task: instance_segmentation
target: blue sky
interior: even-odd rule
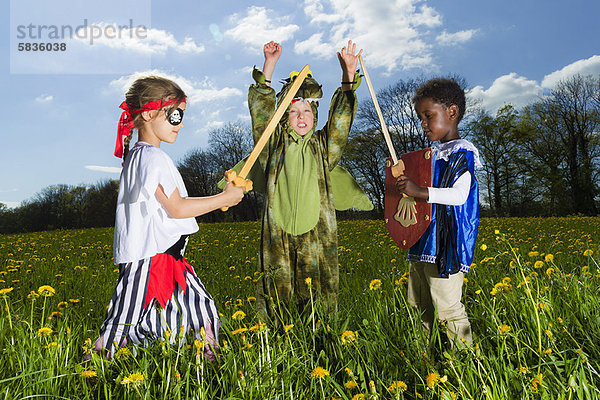
[[[84,185],[119,176],[120,161],[113,154],[119,110],[126,89],[136,77],[150,72],[174,79],[187,92],[189,101],[182,130],[176,143],[162,147],[176,162],[190,150],[206,146],[209,131],[228,122],[249,122],[246,98],[252,65],[263,66],[262,45],[272,39],[282,43],[283,52],[273,77],[279,80],[308,62],[316,79],[321,83],[327,100],[340,82],[341,72],[335,53],[351,38],[364,50],[364,59],[376,90],[402,79],[419,76],[459,74],[473,87],[470,94],[491,112],[507,102],[522,106],[538,98],[558,81],[576,73],[600,75],[599,21],[600,1],[521,1],[316,0],[243,1],[220,0],[164,2],[146,0],[89,2],[74,0],[13,0],[3,3],[2,23],[4,33],[0,40],[3,58],[0,74],[4,115],[0,164],[0,202],[14,207],[47,186],[55,184]],[[67,51],[18,52],[18,44],[30,42],[66,43]],[[62,27],[71,26],[80,38],[50,39],[50,26]],[[143,38],[121,28],[121,39],[116,38],[114,28],[127,25],[146,28]],[[358,90],[359,101],[370,98],[365,84]],[[90,44],[93,27],[104,32]],[[42,25],[42,40],[36,37]]]

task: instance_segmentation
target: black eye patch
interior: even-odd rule
[[[178,108],[174,110],[169,114],[167,109],[165,112],[167,116],[167,120],[170,124],[175,126],[179,125],[182,121],[184,113],[184,111],[180,108]]]

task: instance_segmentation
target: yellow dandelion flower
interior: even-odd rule
[[[80,373],[80,375],[84,378],[92,378],[97,376],[97,375],[96,371],[90,370],[85,370]]]
[[[54,341],[50,343],[44,347],[48,349],[53,348],[57,348],[61,346],[55,341]]]
[[[554,256],[551,254],[546,254],[544,258],[544,261],[548,263],[550,263],[554,261]]]
[[[349,330],[346,331],[341,334],[341,340],[343,345],[356,341],[357,335],[357,333]]]
[[[530,251],[529,253],[528,251],[528,256],[531,257],[535,257],[539,256],[539,252],[537,251]]]
[[[497,229],[495,229],[494,232],[494,234],[498,235],[499,233],[500,235],[500,231]]]
[[[534,263],[534,268],[538,269],[542,267],[543,267],[544,263],[543,261],[539,260]]]
[[[547,355],[552,353],[552,349],[550,348],[547,349],[543,351],[545,352],[543,353],[547,354]]]
[[[479,289],[474,292],[479,295],[482,291],[483,290]]]
[[[531,385],[532,389],[537,392],[538,390],[538,385],[541,386],[543,386],[543,375],[541,374],[537,374],[532,380]]]
[[[529,371],[527,367],[521,366],[520,365],[519,372],[521,374],[527,374]]]
[[[144,376],[143,375],[138,373],[134,373],[125,378],[124,377],[120,384],[127,386],[131,384],[135,385],[140,383],[144,380]]]
[[[39,329],[37,333],[38,336],[42,336],[44,335],[48,336],[52,333],[52,329],[48,327],[43,327]]]
[[[434,372],[427,375],[426,381],[427,387],[432,388],[436,385],[435,384],[439,382],[440,376],[437,372]]]
[[[241,327],[243,328],[239,328],[231,332],[232,335],[236,335],[240,333],[242,333],[247,331],[249,330],[245,327]]]
[[[55,293],[55,289],[48,285],[44,285],[38,288],[38,294],[46,297],[50,297],[54,295]]]
[[[62,301],[58,303],[57,308],[60,310],[64,310],[68,305],[68,303],[64,301]]]
[[[248,344],[250,343],[246,344],[240,349],[245,350],[249,349],[254,346],[252,345],[254,344]]]
[[[9,293],[13,290],[12,286],[11,288],[6,288],[0,289],[0,295],[5,295]]]
[[[295,324],[288,324],[287,326],[286,324],[284,328],[285,332],[286,333],[295,326],[293,325]]]
[[[586,249],[583,254],[585,256],[591,256],[593,254],[593,250],[589,249]]]
[[[357,389],[358,387],[358,386],[352,379],[351,381],[347,381],[344,385],[347,389],[352,390]]]
[[[131,357],[133,355],[132,354],[129,348],[123,347],[118,349],[115,355],[115,358],[119,360],[125,360]]]
[[[346,367],[345,369],[344,367],[344,370],[348,376],[352,377],[353,375],[353,371]]]
[[[244,319],[246,315],[243,311],[239,310],[232,315],[232,319],[241,321],[242,320]]]
[[[388,387],[388,391],[393,392],[391,393],[396,393],[400,392],[401,393],[407,390],[407,386],[405,382],[401,381],[395,381]]]
[[[485,243],[481,245],[480,248],[482,251],[486,251],[487,250],[487,246]]]
[[[318,366],[310,373],[310,377],[314,379],[323,379],[327,376],[329,376],[329,372],[325,369],[319,366]]]
[[[63,315],[62,313],[58,311],[53,311],[48,317],[48,319],[53,319],[62,317]]]
[[[553,333],[549,330],[545,330],[545,333],[548,338],[551,338],[553,335]]]
[[[73,304],[81,302],[80,301],[80,299],[69,299],[69,302],[73,303]]]
[[[311,286],[312,284],[312,279],[311,277],[307,277],[305,280],[306,285]]]
[[[365,398],[364,394],[359,394],[361,393],[354,395],[351,400],[364,400]]]
[[[250,331],[257,331],[266,326],[266,324],[261,322],[260,319],[258,323],[254,325],[249,328]]]
[[[251,296],[247,298],[247,301],[250,302],[256,302],[256,297],[252,296]]]
[[[564,322],[563,321],[563,319],[559,317],[558,316],[557,321],[560,323]]]
[[[554,271],[554,268],[551,267],[546,270],[546,274],[548,277],[552,277],[551,276]]]
[[[380,289],[382,283],[380,279],[373,279],[370,283],[369,285],[369,289],[372,290],[376,290]]]
[[[500,326],[499,329],[500,334],[502,335],[506,334],[511,331],[512,328],[509,326],[505,324],[504,324]]]

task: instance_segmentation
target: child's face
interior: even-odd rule
[[[295,101],[292,105],[288,113],[288,118],[290,125],[295,132],[302,136],[303,136],[310,132],[313,128],[314,122],[314,118],[311,106],[308,101]]]
[[[431,141],[435,141],[446,142],[450,140],[459,138],[457,126],[458,124],[458,108],[455,104],[448,107],[442,104],[435,102],[431,97],[426,97],[419,101],[415,106],[418,116],[421,122],[421,126],[427,138]]]
[[[150,112],[151,119],[147,121],[144,128],[145,134],[145,139],[143,140],[155,145],[153,142],[161,142],[174,143],[177,138],[179,130],[185,126],[181,121],[177,125],[173,125],[167,118],[167,112],[178,113],[174,110],[170,107],[165,107],[159,110],[153,110]],[[182,102],[177,108],[185,112],[186,103]],[[176,123],[177,119],[171,118],[174,123]]]

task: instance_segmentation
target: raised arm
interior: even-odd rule
[[[354,92],[358,87],[360,83],[360,75],[355,72],[358,61],[358,56],[362,53],[362,49],[356,54],[356,45],[349,39],[347,47],[343,47],[337,54],[342,70],[342,82],[348,82],[343,84],[335,92],[330,103],[328,119],[320,139],[326,141],[327,156],[329,163],[329,168],[333,169],[340,159],[347,142],[349,133],[357,108],[357,100]]]
[[[272,41],[266,44],[265,43],[263,50],[265,59],[263,67],[263,72],[265,76],[267,86],[270,86],[272,75],[276,64],[281,54],[282,49],[280,44],[276,42]]]
[[[342,70],[342,91],[352,90],[353,86],[353,80],[357,65],[358,61],[358,57],[362,54],[362,48],[356,55],[356,44],[349,40],[348,45],[342,48],[341,52],[337,52],[338,59],[340,63]]]

